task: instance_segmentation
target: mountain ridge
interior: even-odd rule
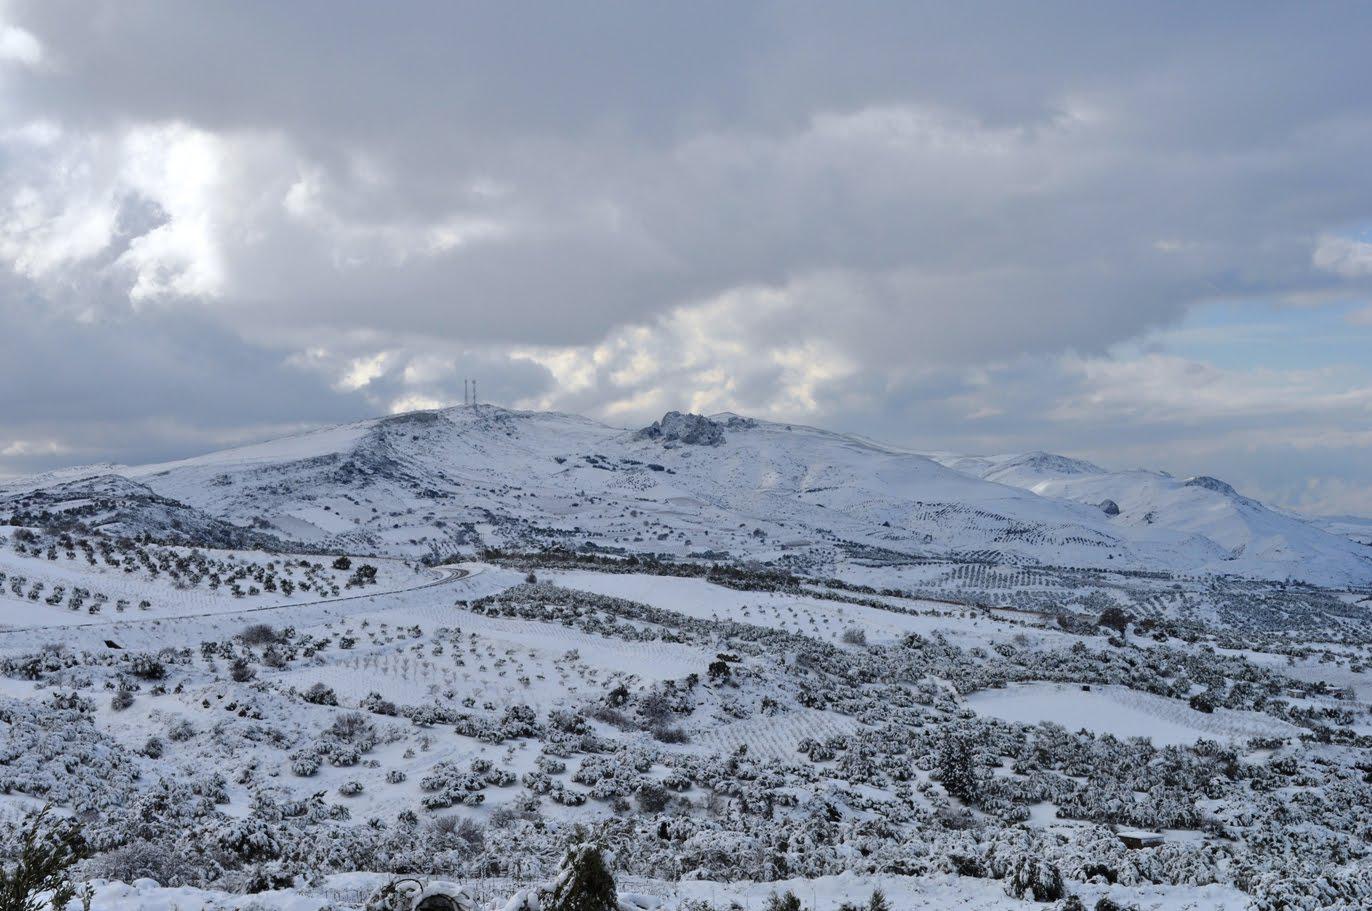
[[[1042,451],[990,457],[918,452],[853,435],[725,413],[709,416],[672,412],[646,428],[617,428],[579,415],[478,405],[402,413],[328,427],[175,461],[139,466],[97,466],[90,475],[120,476],[214,520],[309,547],[360,547],[395,556],[439,555],[483,545],[532,547],[573,544],[686,556],[703,552],[833,569],[859,551],[885,552],[890,560],[974,559],[1009,565],[1048,565],[1297,580],[1334,588],[1372,584],[1372,549],[1294,515],[1271,509],[1208,476],[1180,480],[1154,471],[1113,472],[1089,462]],[[9,501],[28,492],[82,479],[78,468],[0,486]]]

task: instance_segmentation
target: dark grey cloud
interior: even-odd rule
[[[0,390],[0,469],[17,472],[91,461],[140,462],[187,455],[323,421],[344,421],[369,416],[376,409],[359,394],[340,394],[321,377],[287,364],[284,355],[248,343],[195,313],[126,314],[87,323],[56,312],[25,283],[11,278],[0,281],[0,368],[4,377]]]
[[[215,226],[230,268],[229,303],[255,319],[403,331],[422,318],[435,333],[546,343],[592,341],[612,327],[747,283],[778,284],[818,271],[850,272],[850,291],[874,310],[858,327],[966,313],[992,350],[1101,345],[1173,318],[1199,297],[1317,290],[1331,281],[1310,267],[1312,235],[1367,214],[1372,190],[1358,175],[1372,132],[1359,88],[1372,74],[1364,49],[1369,23],[1347,6],[1102,8],[1096,4],[970,5],[951,11],[896,4],[855,10],[804,4],[659,7],[535,4],[113,4],[90,7],[48,2],[16,5],[12,15],[42,41],[53,62],[12,77],[17,111],[102,130],[134,122],[180,121],[211,131],[280,133],[289,150],[243,175],[254,191],[283,197],[302,165],[315,173],[320,208],[361,233],[349,240],[269,203]],[[340,251],[354,259],[371,230],[414,231],[453,216],[505,227],[493,237],[442,256],[370,256],[366,268],[334,269]],[[1038,335],[1011,320],[1003,337],[985,327],[989,316],[1019,307],[1060,316],[1061,329]],[[1188,243],[1189,255],[1159,256],[1158,242]],[[485,183],[505,188],[492,199],[473,189]]]

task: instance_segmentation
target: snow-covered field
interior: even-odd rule
[[[641,880],[621,884],[655,901],[666,911],[694,902],[705,902],[715,907],[761,908],[772,895],[790,890],[816,911],[836,911],[844,902],[864,903],[874,888],[880,888],[897,908],[913,911],[1015,911],[1029,907],[1023,900],[1010,898],[994,883],[953,875],[918,878],[888,875],[875,878],[846,875],[760,883]],[[318,887],[277,890],[246,896],[211,890],[159,887],[150,879],[131,884],[104,881],[95,886],[93,908],[117,911],[136,908],[145,911],[320,911],[359,903],[386,881],[381,876],[346,874],[327,877]],[[1247,906],[1248,896],[1234,889],[1218,886],[1163,888],[1151,887],[1131,888],[1105,885],[1086,889],[1081,893],[1089,908],[1104,896],[1142,911],[1239,911]],[[465,882],[463,886],[476,894],[514,892],[518,885],[506,880]]]
[[[1158,745],[1192,744],[1203,738],[1241,744],[1252,738],[1287,738],[1299,735],[1299,727],[1261,713],[1220,708],[1211,713],[1197,712],[1180,699],[1171,699],[1118,686],[1093,687],[1086,691],[1081,684],[1027,683],[1001,689],[980,691],[966,698],[967,705],[979,713],[1017,724],[1037,725],[1045,722],[1120,738],[1143,737]]]

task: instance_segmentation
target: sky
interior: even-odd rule
[[[1372,513],[1372,13],[1360,3],[634,3],[0,0],[0,475],[72,464],[157,461],[376,414],[461,403],[463,378],[478,378],[483,399],[512,407],[569,411],[630,427],[672,409],[745,414],[853,432],[915,448],[988,453],[1048,449],[1109,466],[1220,476],[1246,493],[1313,514]]]

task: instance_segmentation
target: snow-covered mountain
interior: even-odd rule
[[[1202,539],[1227,551],[1225,561],[1239,574],[1272,577],[1273,570],[1301,580],[1357,580],[1372,550],[1324,523],[1270,507],[1235,490],[1230,484],[1210,476],[1178,478],[1164,472],[1143,470],[1111,471],[1083,461],[1041,452],[987,457],[938,454],[932,458],[969,476],[1025,489],[1044,497],[1091,506],[1108,515],[1114,528],[1161,529]]]
[[[409,556],[444,555],[472,546],[591,546],[614,550],[777,560],[805,570],[837,572],[853,559],[893,564],[952,559],[1008,564],[1298,579],[1332,587],[1372,584],[1372,549],[1251,500],[1212,478],[1181,480],[1154,472],[1110,472],[1089,463],[1043,453],[1001,457],[927,456],[853,436],[723,414],[707,418],[673,413],[642,430],[615,428],[575,415],[513,411],[485,405],[394,415],[164,464],[92,469],[85,477],[125,477],[145,502],[153,494],[165,515],[168,501],[269,538],[315,548]],[[80,471],[0,487],[0,508],[53,510],[83,506]],[[138,508],[119,511],[105,498],[104,521],[139,531]]]

